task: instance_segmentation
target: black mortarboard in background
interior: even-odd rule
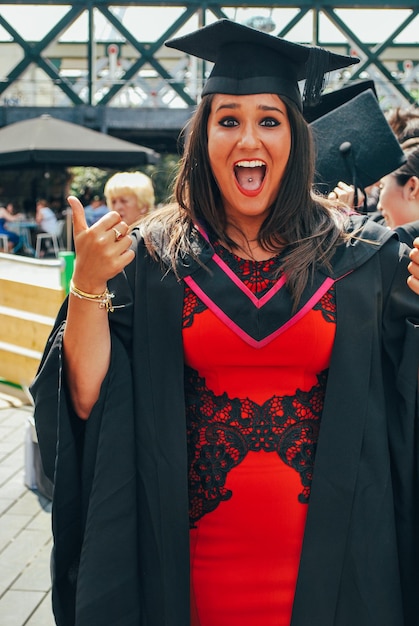
[[[230,20],[223,19],[187,35],[166,41],[164,45],[214,63],[211,73],[203,88],[202,95],[213,93],[244,95],[263,93],[273,93],[291,98],[302,110],[302,101],[297,81],[306,80],[303,98],[307,105],[317,102],[324,84],[324,76],[327,72],[344,68],[359,62],[358,58],[333,53],[321,48],[307,46],[291,42]]]
[[[362,80],[352,81],[346,85],[336,90],[324,93],[321,96],[318,103],[314,106],[304,107],[303,114],[307,122],[310,123],[332,111],[344,104],[348,102],[353,98],[366,90],[371,89],[376,97],[377,95],[375,85],[373,80],[368,79],[366,80]]]
[[[316,157],[315,187],[323,194],[327,194],[341,181],[354,185],[356,189],[363,190],[402,165],[406,158],[400,145],[381,109],[373,90],[368,89],[314,121],[310,124],[314,137]]]

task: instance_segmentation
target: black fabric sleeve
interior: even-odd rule
[[[390,366],[384,369],[387,395],[389,444],[392,464],[392,477],[399,546],[401,585],[404,600],[406,624],[415,624],[419,613],[419,575],[417,565],[419,557],[419,542],[417,529],[419,528],[419,407],[418,382],[419,360],[419,296],[411,291],[405,282],[409,274],[407,268],[409,261],[407,246],[401,245],[398,265],[391,271],[384,256],[383,279],[389,286],[383,318],[383,341],[386,352],[384,359],[388,359]],[[396,394],[387,391],[395,388]]]
[[[110,367],[101,389],[100,397],[87,421],[82,421],[75,415],[67,398],[62,370],[62,333],[64,322],[60,322],[52,335],[39,372],[31,388],[35,403],[35,420],[42,460],[47,474],[54,483],[54,503],[53,524],[54,546],[52,565],[53,583],[53,610],[58,626],[87,626],[132,625],[140,623],[140,597],[138,592],[137,551],[133,542],[137,533],[137,500],[135,458],[134,416],[129,354],[118,337],[112,336],[112,354]]]

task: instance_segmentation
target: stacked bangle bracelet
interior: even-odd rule
[[[110,292],[107,288],[103,293],[99,294],[93,294],[87,293],[81,290],[75,286],[71,279],[69,289],[70,293],[78,298],[98,303],[99,308],[105,308],[107,312],[113,312],[114,308],[112,305],[112,298],[114,298],[115,294]]]

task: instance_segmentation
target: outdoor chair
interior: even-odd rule
[[[9,248],[8,247],[8,239],[7,235],[1,234],[0,237],[0,250],[4,252],[8,252]]]
[[[36,242],[35,257],[40,258],[41,251],[42,241],[47,241],[49,240],[52,244],[55,256],[58,258],[58,254],[60,250],[64,248],[63,240],[62,238],[65,221],[64,219],[57,221],[57,227],[55,233],[41,233],[36,236]]]

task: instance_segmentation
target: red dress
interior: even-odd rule
[[[333,284],[325,283],[296,315],[288,315],[285,323],[282,309],[290,303],[282,280],[273,280],[273,273],[280,262],[279,258],[261,262],[242,260],[217,245],[214,261],[226,280],[225,294],[216,303],[204,285],[196,285],[192,276],[186,287],[183,332],[185,361],[189,470],[192,615],[192,626],[289,626],[296,583],[325,387],[335,330]],[[241,292],[256,311],[255,325],[248,335],[246,324],[253,311],[245,311],[242,322],[243,304],[238,304],[237,313],[230,314],[235,288]],[[266,318],[276,317],[282,321],[278,327]],[[259,336],[259,328],[267,325],[270,329]],[[229,299],[224,308],[223,297]]]

